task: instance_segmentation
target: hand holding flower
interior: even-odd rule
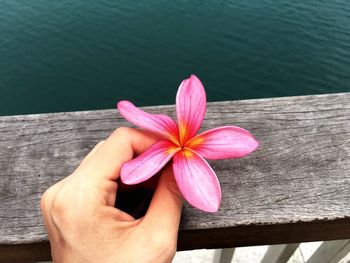
[[[129,121],[139,127],[157,134],[161,139],[142,154],[121,166],[121,180],[126,184],[137,184],[148,179],[158,172],[173,158],[173,171],[178,186],[185,199],[193,206],[206,212],[216,212],[220,206],[221,198],[221,188],[215,173],[204,158],[213,160],[229,158],[237,158],[242,157],[252,152],[258,147],[258,143],[250,132],[237,126],[225,126],[209,130],[200,134],[196,135],[200,128],[206,112],[206,95],[203,85],[196,76],[192,75],[189,79],[184,80],[180,85],[176,98],[176,107],[177,123],[168,116],[159,114],[149,114],[135,107],[130,101],[120,101],[117,106],[121,114]]]

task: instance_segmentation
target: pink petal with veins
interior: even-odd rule
[[[180,137],[180,142],[184,145],[186,141],[193,137],[197,132],[199,130],[205,115],[206,107],[206,94],[203,86],[201,82],[195,75],[191,75],[190,78],[183,80],[179,87],[176,98],[176,111],[179,129]]]
[[[173,158],[173,170],[177,184],[184,198],[193,206],[204,211],[211,212],[216,212],[220,206],[221,198],[221,190],[220,185],[215,173],[206,161],[199,155],[193,151],[188,149],[186,149],[177,153]]]
[[[141,183],[141,182],[145,181],[154,175],[163,168],[174,155],[174,154],[181,149],[169,141],[162,140],[164,141],[159,141],[154,144],[143,153],[137,157],[123,164],[121,168],[121,178],[122,182],[129,185]]]
[[[214,160],[218,159],[233,158],[237,158],[242,157],[249,154],[257,148],[259,144],[251,133],[244,129],[236,126],[225,126],[209,130],[202,133],[193,138],[186,146],[192,149],[205,158]]]
[[[176,122],[168,116],[160,114],[151,114],[143,111],[134,106],[131,102],[127,101],[120,101],[117,105],[118,110],[125,119],[137,126],[144,129],[155,133],[174,142],[178,141],[178,128]]]

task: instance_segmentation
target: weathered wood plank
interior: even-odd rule
[[[238,125],[251,131],[261,143],[260,149],[246,158],[210,162],[217,174],[221,183],[223,196],[220,212],[213,214],[204,213],[185,205],[180,229],[179,249],[235,247],[249,245],[291,243],[306,241],[350,238],[350,93],[209,103],[206,118],[203,124],[203,130],[223,125]],[[44,190],[73,171],[80,161],[94,145],[98,141],[105,138],[118,126],[131,126],[114,110],[91,111],[0,117],[0,244],[9,245],[46,242],[47,238],[39,210],[39,199]],[[174,116],[174,106],[147,107],[150,112],[160,112]]]

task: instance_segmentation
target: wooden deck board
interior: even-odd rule
[[[222,186],[222,204],[218,213],[212,214],[202,212],[185,205],[180,230],[179,249],[206,248],[238,246],[350,238],[350,93],[264,99],[208,103],[206,117],[202,126],[203,130],[224,125],[235,125],[243,127],[252,132],[261,144],[258,150],[245,158],[209,162],[217,174]],[[122,118],[116,110],[91,111],[0,117],[0,245],[4,247],[15,245],[36,244],[47,241],[47,237],[40,214],[39,201],[44,190],[72,172],[81,160],[98,141],[104,139],[118,126],[132,126]],[[174,116],[174,106],[156,106],[144,108],[149,112],[166,114]]]

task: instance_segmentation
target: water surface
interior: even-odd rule
[[[210,101],[340,92],[350,90],[350,1],[342,0],[329,1],[323,0],[295,1],[285,0],[277,1],[271,0],[181,1],[116,1],[108,0],[94,1],[90,0],[54,1],[13,1],[0,1],[0,115],[4,115],[113,108],[117,100],[128,99],[140,105],[172,104],[180,81],[191,73],[197,74],[203,81]]]

